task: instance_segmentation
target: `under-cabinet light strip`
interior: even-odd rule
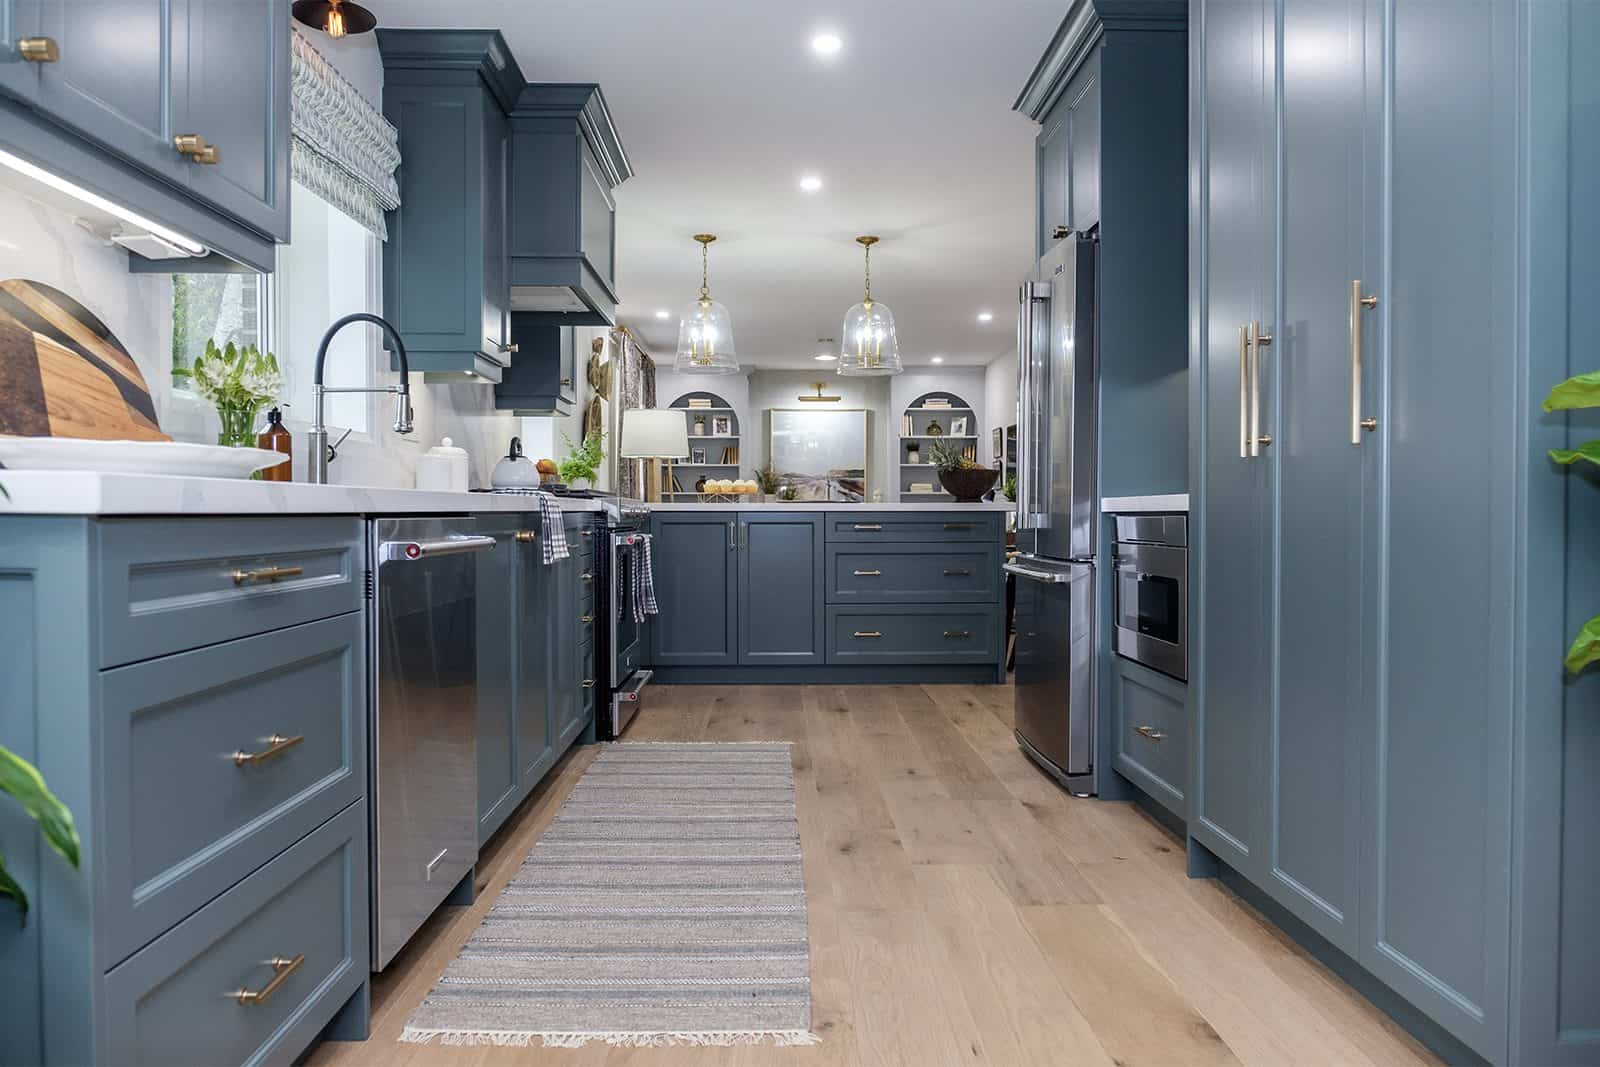
[[[207,248],[196,241],[160,224],[7,151],[0,149],[0,163],[14,171],[66,194],[88,205],[103,211],[125,222],[143,229],[193,256],[204,256],[207,252]]]

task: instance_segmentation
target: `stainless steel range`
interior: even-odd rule
[[[599,562],[604,571],[602,589],[606,592],[605,623],[598,638],[597,663],[605,664],[607,688],[604,701],[597,706],[597,735],[604,740],[617,740],[640,709],[642,694],[654,673],[647,668],[650,626],[649,616],[640,622],[636,608],[636,574],[649,538],[649,508],[641,504],[622,503],[608,517],[603,557]]]

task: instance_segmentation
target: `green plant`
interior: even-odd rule
[[[770,461],[763,466],[754,470],[753,475],[759,491],[765,494],[775,494],[779,491],[781,484],[781,476]]]
[[[1006,476],[1001,486],[1001,492],[1007,500],[1014,503],[1017,498],[1017,494],[1018,482],[1017,477],[1014,473]]]
[[[563,433],[563,439],[570,451],[567,457],[558,463],[558,474],[564,483],[571,485],[579,481],[594,482],[605,455],[604,444],[605,432],[596,428],[586,435],[581,445],[575,444],[569,436]]]
[[[52,847],[75,868],[80,865],[80,843],[70,812],[49,790],[37,769],[5,747],[0,746],[0,792],[12,796],[37,823]],[[0,896],[12,898],[17,903],[20,924],[25,925],[29,903],[25,892],[5,868],[3,857],[0,857]]]
[[[1552,388],[1542,405],[1545,412],[1591,408],[1600,408],[1600,370],[1570,378]],[[1565,657],[1566,670],[1575,674],[1591,664],[1600,661],[1600,614],[1583,624]],[[1580,445],[1577,449],[1551,449],[1548,454],[1555,463],[1569,466],[1580,461],[1600,465],[1600,439]]]
[[[962,442],[951,440],[936,440],[927,448],[928,460],[938,472],[943,473],[963,469],[978,469],[982,465],[964,456]]]
[[[252,344],[240,349],[232,341],[220,350],[213,341],[208,341],[204,355],[196,358],[192,366],[185,371],[175,369],[174,374],[189,376],[198,395],[220,408],[256,408],[277,398],[283,386],[283,375],[272,352],[263,353]]]

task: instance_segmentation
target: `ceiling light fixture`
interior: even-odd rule
[[[892,311],[886,305],[873,299],[870,287],[870,248],[880,240],[877,236],[863,235],[855,239],[863,246],[865,259],[864,298],[846,312],[843,322],[843,339],[837,373],[852,376],[875,376],[899,374],[902,369]]]
[[[296,0],[292,7],[292,14],[295,20],[322,31],[331,37],[336,38],[365,33],[374,29],[377,24],[376,18],[370,11],[351,0]]]
[[[933,356],[930,361],[931,363],[936,364],[942,364],[945,358],[941,356]]]
[[[824,383],[819,382],[813,383],[816,395],[805,394],[799,395],[797,399],[802,402],[838,402],[843,398],[836,395],[823,395]]]
[[[809,192],[814,192],[819,191],[822,187],[822,181],[819,176],[811,175],[806,175],[801,178],[799,182],[799,187],[802,191]]]
[[[671,315],[670,311],[666,309],[657,309],[654,314],[656,319],[663,320],[669,319]]]
[[[818,346],[817,354],[813,356],[814,361],[827,362],[832,362],[837,360],[837,355],[831,351],[831,346],[836,342],[831,338],[819,338],[817,342]]]
[[[207,254],[207,248],[192,239],[53,173],[7,151],[0,150],[0,164],[18,173],[132,225],[142,229],[192,256],[203,256]]]
[[[988,311],[982,311],[977,314],[977,319],[979,322],[986,323],[993,319],[993,313]]]
[[[842,47],[842,40],[837,35],[830,33],[822,33],[813,37],[811,44],[812,49],[820,55],[830,56],[838,54]]]
[[[739,369],[733,339],[731,316],[725,306],[711,298],[708,285],[708,246],[717,239],[714,234],[695,234],[693,239],[702,245],[702,283],[699,296],[681,312],[678,342],[674,366],[676,370],[687,373],[718,374],[737,373]]]

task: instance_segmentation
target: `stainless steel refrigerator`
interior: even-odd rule
[[[1096,793],[1095,565],[1098,504],[1096,473],[1098,468],[1097,237],[1072,236],[1059,242],[1021,286],[1019,313],[1018,556],[1005,567],[1016,578],[1014,728],[1021,749],[1076,795]]]

